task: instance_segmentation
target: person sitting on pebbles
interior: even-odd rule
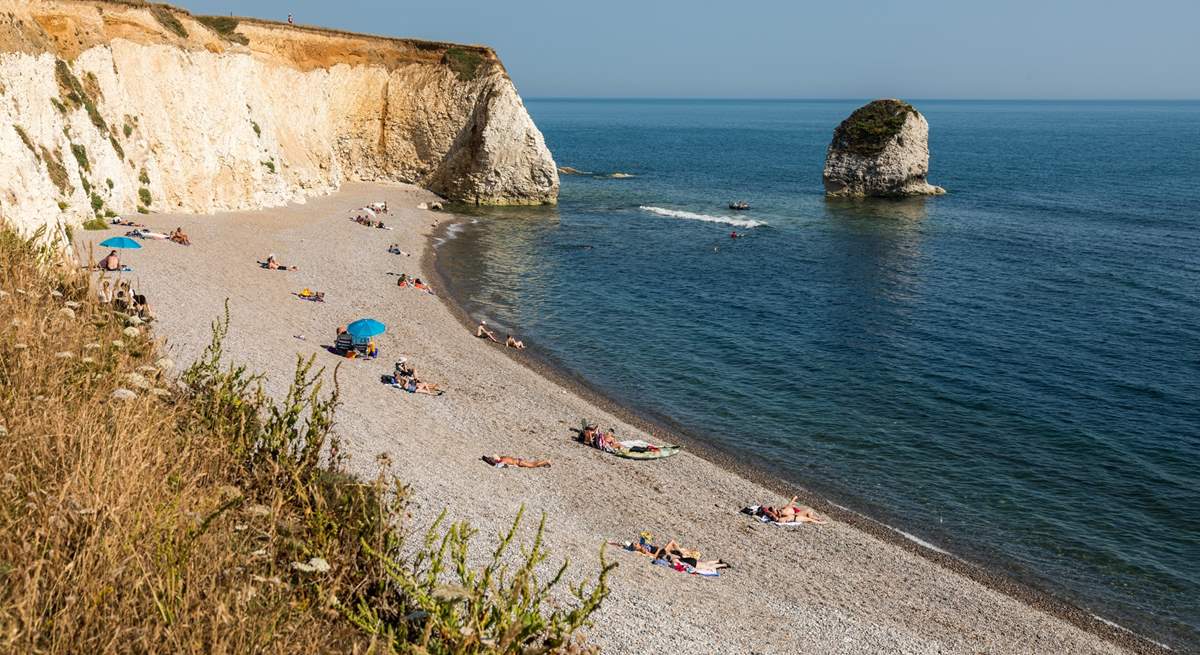
[[[182,227],[178,227],[169,235],[169,240],[178,244],[187,246],[191,245],[189,236],[182,230]]]
[[[514,348],[522,351],[526,347],[522,340],[515,339],[512,334],[508,334],[505,345],[508,347]]]
[[[496,343],[500,343],[499,342],[494,332],[488,329],[486,320],[481,320],[477,328],[476,333],[476,338],[487,338]]]
[[[274,253],[270,253],[264,263],[260,261],[260,265],[269,270],[274,270],[291,271],[298,270],[298,266],[288,266],[278,263]]]

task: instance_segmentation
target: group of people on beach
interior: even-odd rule
[[[434,292],[430,286],[418,277],[410,277],[405,273],[401,273],[398,277],[397,282],[397,286],[401,288],[410,288],[408,287],[427,292],[425,293],[433,294]]]
[[[134,229],[125,233],[125,236],[135,238],[144,239],[167,240],[181,245],[190,246],[191,244],[190,237],[183,231],[182,227],[178,227],[169,234],[153,231],[149,229],[144,225],[129,221],[120,225],[134,226]]]
[[[114,285],[111,280],[103,279],[99,281],[99,287],[97,291],[97,300],[102,304],[108,304],[118,311],[135,315],[145,320],[153,320],[153,314],[145,295],[136,291],[128,280],[120,280]]]
[[[474,335],[478,338],[485,338],[495,343],[500,343],[494,331],[489,328],[486,320],[481,320]],[[504,345],[518,350],[522,350],[526,347],[523,341],[517,339],[510,333],[508,333]]]

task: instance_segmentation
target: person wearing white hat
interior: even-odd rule
[[[487,338],[496,343],[500,343],[496,337],[494,332],[488,329],[486,320],[481,320],[477,328],[476,335],[479,338]]]

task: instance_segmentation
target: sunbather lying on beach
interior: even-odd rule
[[[124,236],[136,238],[144,238],[162,240],[166,240],[170,238],[167,234],[152,231],[147,229],[137,228],[126,233]]]
[[[306,288],[305,288],[295,294],[301,299],[316,302],[325,302],[325,296],[324,292],[316,291]]]
[[[388,248],[388,252],[392,254],[398,254],[406,256],[410,256],[411,254],[401,249],[398,244],[391,244]]]
[[[271,270],[291,271],[298,270],[298,266],[288,266],[278,263],[273,253],[268,255],[267,260],[258,262],[260,266],[266,269]]]
[[[797,496],[793,496],[785,506],[778,507],[762,506],[758,508],[758,514],[776,523],[804,523],[825,524],[825,520],[819,518],[811,507],[796,505]]]
[[[477,338],[487,338],[496,343],[499,343],[494,332],[488,329],[486,320],[481,320],[477,328],[476,335]]]
[[[521,350],[525,349],[525,344],[520,340],[515,339],[510,333],[507,337],[505,345],[516,349]]]
[[[400,388],[411,393],[417,393],[436,396],[444,394],[444,390],[440,389],[437,384],[418,381],[415,377],[396,379]]]
[[[652,542],[652,534],[642,531],[637,542],[626,542],[623,546],[630,550],[668,563],[680,570],[692,570],[699,573],[714,573],[722,569],[732,568],[729,564],[720,559],[712,560],[702,560],[700,551],[683,547],[672,539],[663,547],[656,547]]]
[[[131,220],[118,218],[113,218],[111,222],[112,225],[126,226],[133,227],[146,227],[144,224],[138,223]]]
[[[433,294],[433,289],[419,278],[415,278],[413,282],[413,287],[416,289],[425,291],[428,293]]]
[[[552,463],[548,460],[527,460],[522,458],[496,455],[490,456],[483,456],[482,460],[492,466],[499,467],[509,467],[532,468],[549,467]]]
[[[170,240],[176,243],[187,246],[191,245],[189,236],[182,230],[182,227],[177,227],[175,231],[173,231],[169,237]]]

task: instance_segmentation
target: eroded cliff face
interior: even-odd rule
[[[927,182],[929,166],[928,133],[930,129],[925,118],[909,104],[896,99],[881,99],[860,107],[838,126],[828,149],[823,175],[824,186],[828,197],[899,197],[943,194],[944,190]]]
[[[167,7],[95,0],[0,0],[0,217],[25,231],[78,223],[99,216],[147,211],[205,212],[270,207],[333,191],[345,180],[414,182],[455,200],[485,204],[536,204],[556,202],[558,179],[555,163],[500,62],[488,48],[361,36],[247,20],[201,19]]]

